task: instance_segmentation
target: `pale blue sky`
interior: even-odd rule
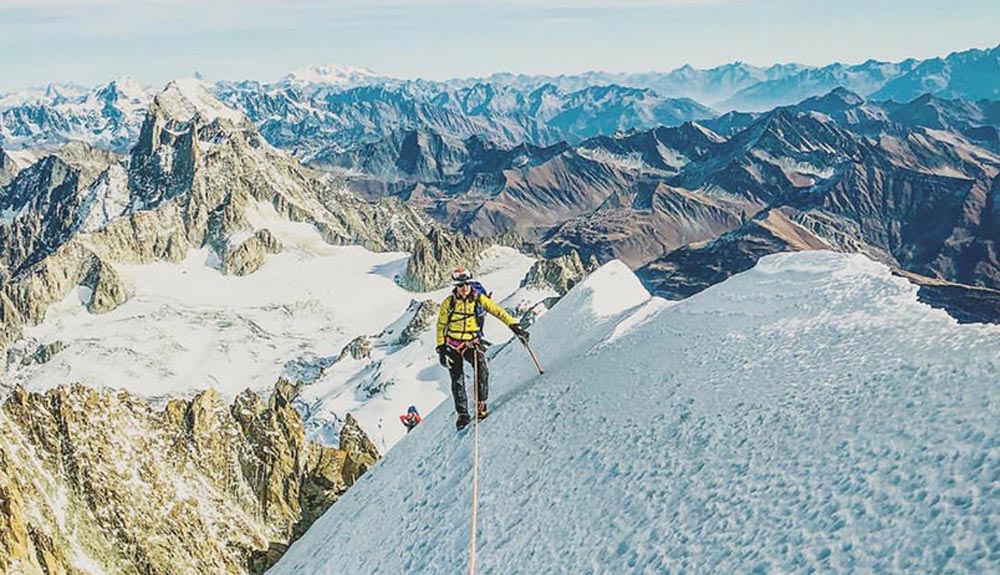
[[[365,67],[387,75],[440,79],[505,71],[529,73],[574,73],[591,69],[625,72],[672,69],[687,63],[704,68],[738,60],[762,66],[787,61],[821,66],[836,61],[855,63],[871,58],[893,61],[938,56],[974,47],[983,48],[1000,45],[1000,0],[801,0],[336,0],[0,0],[0,93],[55,81],[94,85],[126,74],[152,86],[199,70],[208,79],[274,79],[303,65],[333,62]]]

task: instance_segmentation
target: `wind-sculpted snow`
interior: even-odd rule
[[[767,256],[753,269],[672,306],[655,298],[623,297],[615,314],[597,313],[594,303],[629,280],[618,266],[602,267],[541,317],[532,331],[532,342],[547,371],[539,378],[521,348],[508,346],[492,361],[491,417],[480,425],[478,573],[983,573],[1000,571],[1000,501],[995,492],[1000,463],[999,327],[962,324],[916,300],[916,288],[865,257],[819,252]],[[459,573],[468,570],[472,433],[456,434],[450,405],[430,415],[298,542],[270,572],[274,575],[341,573]]]

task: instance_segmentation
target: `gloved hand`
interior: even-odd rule
[[[450,368],[450,359],[447,353],[447,344],[442,344],[437,346],[436,349],[439,358],[439,362],[441,366],[446,368]]]
[[[523,342],[527,343],[529,339],[529,334],[527,330],[518,323],[510,325],[510,328],[517,338]]]

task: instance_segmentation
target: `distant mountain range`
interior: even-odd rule
[[[686,66],[672,71],[629,74],[595,72],[566,76],[495,74],[485,78],[465,78],[440,82],[389,78],[367,70],[334,65],[306,67],[269,84],[255,81],[218,82],[210,89],[228,105],[245,112],[272,144],[292,151],[300,160],[325,164],[328,157],[390,136],[395,131],[429,128],[453,139],[477,136],[506,146],[527,143],[544,146],[564,141],[574,144],[596,135],[610,135],[619,130],[643,130],[711,117],[729,110],[757,112],[819,96],[840,86],[873,101],[908,102],[926,93],[945,99],[1000,99],[1000,46],[986,50],[973,49],[938,58],[890,63],[871,60],[854,66],[837,63],[818,68],[785,63],[762,68],[739,62],[704,70]],[[125,77],[96,88],[53,84],[44,88],[0,96],[0,146],[9,149],[45,147],[51,149],[74,139],[119,152],[127,151],[137,139],[144,112],[157,90],[143,88]]]
[[[862,252],[899,269],[964,284],[1000,288],[1000,264],[993,246],[1000,221],[993,196],[1000,190],[1000,104],[994,101],[967,102],[926,95],[904,104],[872,102],[839,87],[827,94],[761,114],[740,113],[628,134],[594,137],[575,145],[499,147],[476,138],[456,140],[429,130],[407,131],[338,158],[339,163],[357,175],[350,185],[372,198],[393,194],[450,227],[474,235],[520,234],[549,257],[574,252],[603,261],[618,257],[637,269],[649,288],[670,298],[684,297],[752,266],[760,256],[780,251],[810,249]]]
[[[516,233],[547,257],[576,252],[586,260],[624,259],[657,294],[681,298],[751,266],[760,256],[777,251],[821,248],[865,253],[904,272],[965,285],[1000,290],[1000,264],[995,246],[1000,165],[1000,101],[982,97],[996,93],[998,50],[973,50],[935,60],[825,68],[777,67],[754,71],[735,65],[709,71],[679,70],[669,74],[732,98],[765,93],[736,85],[757,77],[753,86],[787,86],[782,93],[808,93],[834,81],[852,82],[882,96],[928,85],[943,94],[968,93],[980,99],[951,98],[928,93],[904,101],[878,100],[839,86],[763,113],[739,110],[719,115],[691,100],[664,97],[651,88],[573,85],[603,78],[598,72],[534,86],[532,78],[496,76],[486,81],[399,82],[359,70],[334,68],[302,70],[271,85],[248,82],[215,84],[212,94],[197,80],[176,81],[156,97],[123,79],[94,90],[71,86],[3,97],[3,135],[20,146],[54,146],[70,136],[128,152],[128,160],[81,142],[49,154],[30,149],[0,152],[0,245],[5,249],[0,279],[41,277],[24,275],[54,254],[70,257],[73,277],[96,286],[103,281],[112,303],[118,297],[101,253],[89,260],[94,240],[74,241],[77,235],[97,234],[109,241],[107,253],[127,253],[129,258],[176,257],[182,246],[211,245],[231,274],[252,271],[268,251],[281,248],[245,211],[265,201],[284,217],[315,222],[331,240],[385,247],[408,246],[426,228],[408,211],[364,204],[394,197],[453,230],[484,238]],[[148,244],[125,234],[149,234],[147,212],[157,212],[175,231]],[[10,302],[27,321],[43,310],[11,291]],[[380,229],[380,217],[404,224],[396,229]],[[325,175],[302,167],[303,160],[331,172]],[[332,192],[337,186],[354,190],[360,198]]]

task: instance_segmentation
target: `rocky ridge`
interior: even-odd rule
[[[572,251],[567,254],[551,259],[541,259],[532,266],[521,283],[521,287],[528,287],[551,288],[560,296],[564,295],[575,285],[599,266],[596,258],[590,258],[585,265],[576,251]]]
[[[100,391],[76,385],[57,387],[43,394],[15,390],[0,410],[0,491],[0,567],[4,572],[29,575],[59,573],[155,574],[260,573],[380,457],[377,450],[349,416],[337,450],[306,441],[300,417],[280,392],[265,400],[247,391],[226,407],[215,392],[206,391],[189,400],[171,400],[161,412],[128,392]]]
[[[436,228],[430,231],[425,238],[420,238],[413,244],[405,273],[396,280],[399,284],[414,291],[429,291],[449,284],[452,270],[461,265],[474,270],[483,251],[495,242],[491,239],[472,238],[461,234],[445,232]]]

